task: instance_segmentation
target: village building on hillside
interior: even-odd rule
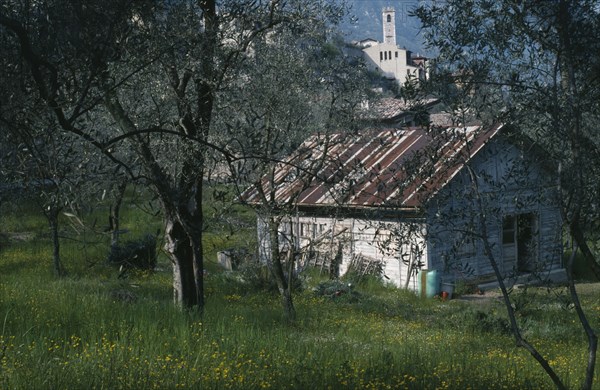
[[[429,77],[428,73],[427,58],[419,55],[413,55],[413,53],[405,48],[399,48],[396,42],[395,13],[394,8],[388,7],[383,9],[382,13],[383,31],[383,43],[371,38],[353,42],[354,46],[361,50],[364,59],[366,64],[369,69],[379,73],[384,77],[391,80],[395,80],[401,84],[405,83],[411,77],[417,80],[425,80]]]
[[[351,268],[378,268],[387,281],[399,287],[414,289],[418,288],[417,271],[422,270],[437,270],[445,282],[464,280],[483,282],[495,280],[491,260],[496,262],[503,277],[547,279],[562,274],[561,215],[557,198],[556,169],[552,162],[529,142],[500,124],[491,127],[475,126],[428,130],[424,128],[376,129],[346,136],[339,134],[329,139],[327,162],[311,185],[303,185],[297,174],[299,167],[321,157],[323,136],[311,136],[286,163],[279,165],[275,173],[275,199],[283,203],[294,198],[294,210],[283,218],[279,230],[279,245],[282,251],[299,255],[296,259],[319,258],[335,275],[342,275]],[[268,213],[278,213],[275,208],[258,215],[259,256],[263,262],[270,262],[270,241],[267,226]],[[260,204],[257,188],[250,188],[242,197],[247,203]]]
[[[429,124],[435,126],[440,125],[437,120],[437,115],[440,111],[439,106],[441,106],[440,99],[432,97],[410,101],[402,98],[384,97],[373,101],[364,103],[362,109],[362,118],[370,123],[387,127],[411,127]]]

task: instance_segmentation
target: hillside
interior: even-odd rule
[[[351,7],[351,13],[356,19],[356,23],[346,22],[342,27],[346,36],[347,41],[371,38],[382,41],[382,25],[381,14],[382,8],[390,6],[395,8],[396,14],[396,26],[397,42],[400,47],[404,47],[416,53],[427,54],[422,35],[419,34],[420,24],[418,19],[409,16],[409,12],[418,5],[418,1],[410,0],[348,0]]]

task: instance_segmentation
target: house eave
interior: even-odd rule
[[[343,217],[357,217],[376,216],[382,218],[405,218],[410,219],[426,217],[426,211],[420,207],[413,207],[403,206],[399,207],[376,205],[371,206],[363,205],[341,205],[319,204],[297,204],[291,207],[280,207],[271,209],[272,214],[283,214],[287,213],[290,215],[302,214],[320,216]],[[248,202],[247,204],[256,208],[261,207],[260,203]]]
[[[346,217],[363,218],[367,217],[390,218],[424,218],[426,214],[421,208],[415,207],[388,207],[379,205],[377,206],[355,205],[314,205],[300,204],[296,206],[297,213],[316,215],[323,215],[341,217]]]

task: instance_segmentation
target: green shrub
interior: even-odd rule
[[[278,292],[278,287],[275,279],[273,276],[269,267],[257,261],[250,260],[241,263],[236,271],[222,272],[223,283],[231,284],[228,289],[238,290],[236,292],[250,293],[263,291],[270,292]],[[303,291],[303,283],[295,272],[292,277],[292,289],[295,291]]]
[[[460,280],[456,280],[453,294],[456,296],[460,296],[465,295],[474,294],[479,292],[479,289],[475,283],[470,283],[466,281],[463,279],[458,279]]]
[[[596,282],[597,280],[594,273],[590,267],[587,263],[583,255],[579,251],[575,257],[573,265],[573,276],[575,280]],[[564,264],[568,264],[569,258],[571,255],[571,251],[565,251],[563,259]]]
[[[340,280],[329,280],[318,284],[313,290],[315,295],[321,297],[326,297],[337,300],[341,300],[347,302],[356,302],[360,300],[361,295],[356,291],[352,288],[354,287],[352,283],[347,283]]]
[[[157,259],[156,242],[156,235],[148,234],[139,239],[127,241],[121,245],[112,246],[108,256],[108,263],[117,266],[127,269],[147,269],[151,270],[155,268]]]

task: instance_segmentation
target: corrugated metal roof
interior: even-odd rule
[[[439,99],[433,98],[427,98],[416,102],[414,101],[407,101],[403,99],[389,97],[387,98],[382,98],[376,101],[372,102],[369,108],[365,109],[364,115],[367,119],[388,120],[395,119],[413,110],[418,107],[421,109],[433,106],[439,102]]]
[[[479,126],[439,129],[431,131],[422,128],[373,130],[354,135],[312,136],[303,143],[300,148],[283,163],[277,165],[273,181],[264,176],[261,183],[263,191],[270,203],[280,205],[292,203],[299,206],[342,206],[350,208],[389,207],[408,209],[416,209],[438,191],[484,146],[486,142],[499,132],[501,124],[488,128]],[[262,197],[255,186],[248,189],[241,197],[248,203],[260,204]]]

